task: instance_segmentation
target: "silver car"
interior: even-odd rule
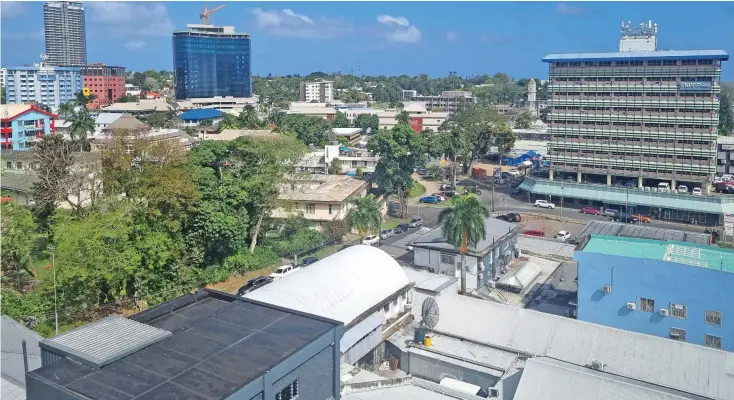
[[[410,229],[411,228],[415,228],[423,226],[423,222],[422,218],[418,217],[413,217],[415,218],[412,218],[409,224]]]
[[[384,240],[393,236],[394,236],[394,232],[393,229],[391,229],[381,230],[380,237],[383,241]]]

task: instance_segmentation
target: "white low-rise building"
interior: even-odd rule
[[[391,129],[398,124],[397,117],[403,111],[407,112],[410,116],[410,125],[417,133],[427,129],[434,132],[438,131],[440,126],[449,118],[449,112],[431,112],[427,111],[425,104],[420,102],[413,102],[404,104],[403,109],[390,109],[377,113],[379,120],[379,128],[384,129]]]
[[[309,266],[244,295],[248,299],[316,315],[343,322],[345,331],[340,343],[342,363],[353,365],[370,353],[384,354],[384,342],[388,335],[410,315],[413,285],[400,265],[389,255],[379,248],[363,245],[356,245],[340,251]]]

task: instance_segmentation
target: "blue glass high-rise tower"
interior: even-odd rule
[[[187,25],[187,31],[174,31],[173,36],[173,61],[176,99],[199,98],[205,98],[221,96],[238,97],[252,97],[251,68],[251,39],[249,34],[235,32],[234,27],[226,26],[200,25]]]

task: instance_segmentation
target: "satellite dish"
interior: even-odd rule
[[[439,320],[439,308],[438,304],[434,298],[429,297],[424,300],[422,304],[421,317],[422,315],[422,325],[430,329],[434,328],[437,324]]]

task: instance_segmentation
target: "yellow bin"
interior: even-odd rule
[[[432,345],[432,338],[429,336],[425,336],[424,341],[424,346],[429,347],[433,346]]]

